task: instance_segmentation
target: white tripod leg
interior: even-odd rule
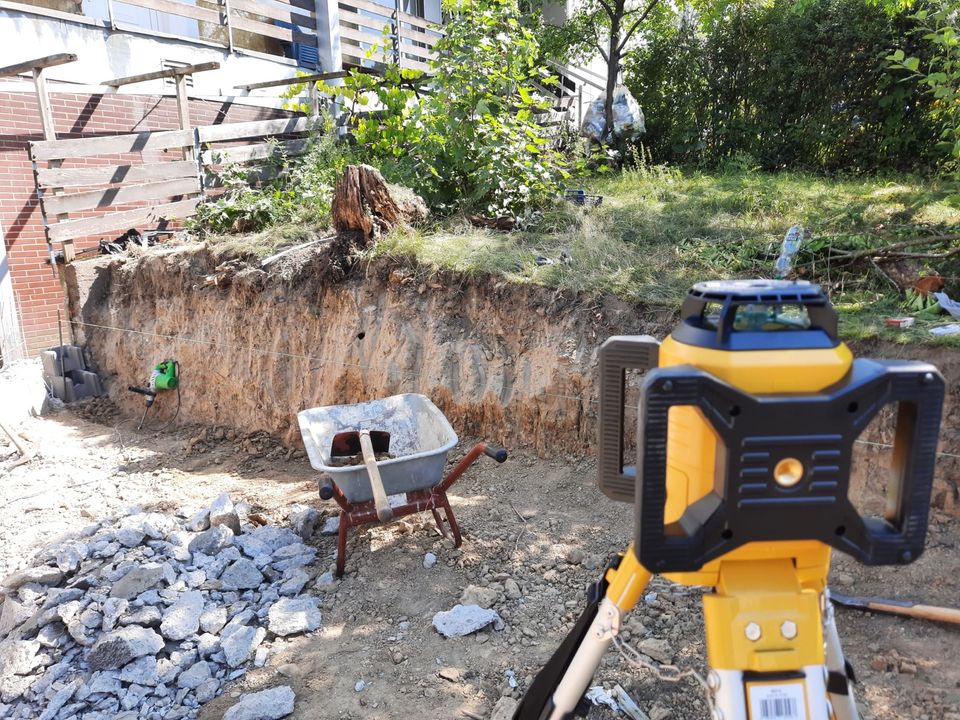
[[[826,662],[829,673],[827,684],[827,692],[833,708],[836,720],[858,720],[859,716],[854,697],[852,683],[848,678],[845,659],[842,650],[835,620],[834,608],[829,599],[829,591],[827,591],[825,605],[823,613],[824,623],[824,637],[826,649]]]
[[[553,709],[547,720],[560,720],[570,717],[586,691],[604,655],[608,649],[615,635],[619,632],[621,616],[619,608],[611,601],[605,598],[600,603],[595,617],[587,633],[553,694]]]

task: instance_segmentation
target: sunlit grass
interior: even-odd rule
[[[578,291],[611,293],[629,301],[656,306],[677,306],[690,285],[699,280],[730,277],[771,276],[784,232],[793,224],[803,225],[816,238],[827,238],[838,244],[864,238],[879,227],[894,227],[919,234],[931,225],[956,231],[960,226],[960,183],[907,177],[829,178],[791,172],[778,173],[742,172],[716,174],[657,167],[647,167],[581,183],[588,192],[605,196],[600,208],[580,208],[563,202],[547,210],[532,229],[507,233],[476,229],[460,217],[428,229],[396,231],[379,243],[373,254],[413,256],[424,268],[449,269],[468,274],[497,274],[515,283],[533,283]],[[847,337],[888,337],[897,341],[960,345],[960,338],[936,338],[928,333],[933,320],[921,318],[911,331],[892,330],[883,326],[883,317],[906,314],[893,290],[881,281],[842,277],[828,268],[813,263],[803,250],[796,260],[804,276],[823,283],[832,293],[843,317],[842,330]]]

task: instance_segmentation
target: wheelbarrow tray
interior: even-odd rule
[[[458,443],[458,437],[443,413],[425,395],[409,393],[361,403],[327,406],[304,410],[298,413],[298,421],[307,454],[313,468],[329,475],[349,502],[358,503],[373,500],[373,495],[366,468],[363,464],[352,466],[330,465],[333,439],[337,433],[361,430],[378,430],[390,433],[390,452],[395,458],[377,461],[385,491],[391,495],[432,488],[441,481],[449,452]]]

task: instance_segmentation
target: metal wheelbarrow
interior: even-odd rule
[[[368,402],[312,408],[298,413],[299,426],[312,467],[321,472],[319,494],[322,499],[334,499],[340,507],[337,560],[337,577],[342,576],[345,567],[347,531],[352,527],[389,520],[430,509],[442,535],[453,540],[458,548],[463,538],[445,492],[482,453],[502,463],[507,457],[506,449],[483,442],[477,443],[444,478],[448,452],[457,444],[458,438],[446,417],[425,395],[403,394]],[[360,444],[366,446],[362,459],[356,451]]]

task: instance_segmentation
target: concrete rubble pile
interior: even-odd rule
[[[278,526],[241,523],[242,514],[225,494],[190,519],[132,509],[132,514],[85,528],[79,536],[40,551],[32,566],[8,576],[0,587],[0,718],[100,720],[128,719],[167,720],[197,717],[200,707],[221,694],[225,684],[245,674],[248,667],[266,665],[272,646],[287,637],[316,630],[321,625],[320,601],[304,591],[314,583],[316,550],[302,541],[312,533],[318,512],[306,508],[292,519],[297,532]],[[247,708],[268,705],[273,709],[258,717],[278,718],[293,711],[292,690],[284,688],[284,702],[258,703],[255,696],[243,696],[233,715],[253,718]]]

